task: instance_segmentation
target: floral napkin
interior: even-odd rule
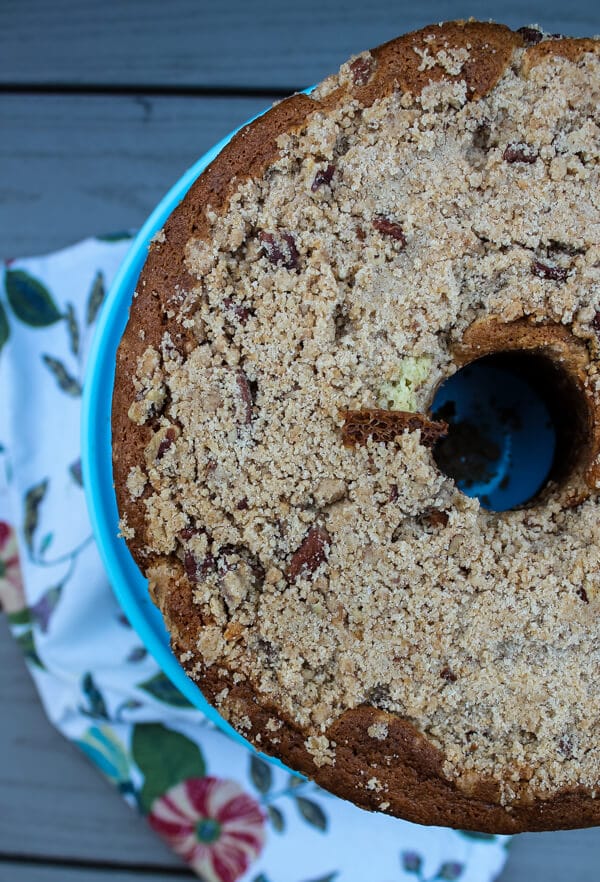
[[[79,433],[81,395],[87,351],[105,291],[128,248],[129,236],[90,239],[48,256],[7,262],[0,280],[0,602],[27,661],[50,721],[68,738],[74,741],[131,805],[145,816],[151,826],[204,882],[421,882],[439,880],[486,882],[496,877],[505,862],[507,837],[422,827],[378,814],[369,814],[266,762],[216,729],[169,683],[129,625],[113,595],[92,536],[82,486]]]

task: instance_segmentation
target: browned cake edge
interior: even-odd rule
[[[192,588],[176,556],[160,560],[145,551],[144,495],[133,501],[125,487],[130,469],[141,462],[153,427],[135,425],[127,416],[135,394],[133,382],[138,360],[149,346],[158,348],[165,331],[170,330],[177,347],[186,352],[195,346],[193,339],[167,317],[171,301],[196,286],[183,261],[188,239],[208,237],[207,207],[223,213],[233,191],[242,181],[261,174],[276,158],[278,135],[301,129],[308,116],[333,105],[348,93],[335,90],[321,103],[300,94],[289,98],[240,131],[200,177],[166,223],[160,248],[152,247],[139,280],[128,323],[118,351],[112,415],[114,479],[119,509],[134,534],[127,542],[143,573],[156,564],[162,576],[152,582],[152,594],[170,629],[175,656],[186,658],[185,666],[206,695],[233,724],[248,717],[252,728],[243,733],[261,750],[274,755],[334,793],[368,809],[380,810],[415,822],[502,833],[588,826],[600,824],[600,803],[585,789],[561,792],[548,799],[526,797],[502,807],[498,782],[477,777],[460,789],[443,775],[444,756],[406,720],[369,706],[346,711],[324,735],[335,747],[335,764],[317,765],[305,745],[306,733],[280,713],[246,683],[235,685],[222,669],[204,668],[196,647],[196,636],[204,624],[192,596]],[[431,81],[466,79],[468,98],[476,101],[490,92],[510,64],[514,48],[524,45],[521,35],[497,24],[459,21],[429,26],[375,48],[356,69],[352,93],[365,107],[398,89],[418,95]],[[576,61],[586,51],[598,51],[598,41],[567,39],[544,42],[526,49],[525,72],[551,53]],[[452,76],[439,67],[421,72],[416,48],[432,51],[468,47],[471,57],[460,76]],[[373,722],[386,722],[388,729],[384,757],[381,743],[366,733]],[[377,780],[377,787],[368,788],[370,776]],[[266,722],[278,720],[276,732]]]

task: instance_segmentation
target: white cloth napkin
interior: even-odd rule
[[[505,862],[507,837],[422,827],[378,814],[369,814],[263,761],[213,727],[172,686],[129,627],[111,591],[92,536],[81,481],[79,429],[81,396],[86,358],[95,321],[107,288],[130,243],[123,236],[88,240],[48,256],[13,261],[5,265],[0,282],[0,598],[15,637],[25,655],[49,718],[66,737],[73,740],[205,882],[396,882],[446,880],[486,882],[495,878]]]

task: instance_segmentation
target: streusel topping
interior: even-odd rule
[[[598,387],[595,317],[600,304],[600,59],[589,52],[577,63],[550,56],[524,76],[518,49],[509,68],[488,97],[469,103],[463,81],[430,85],[417,97],[398,91],[366,108],[350,97],[308,118],[303,129],[279,138],[280,155],[261,179],[240,183],[225,213],[210,212],[211,239],[189,241],[186,262],[196,287],[173,295],[175,322],[195,336],[195,349],[180,352],[175,333],[165,333],[160,350],[149,348],[139,363],[131,420],[154,427],[153,437],[127,485],[133,499],[144,495],[148,552],[180,557],[205,623],[197,645],[205,665],[219,665],[244,678],[307,731],[317,763],[335,762],[335,751],[322,733],[346,709],[370,703],[407,719],[445,752],[447,776],[466,781],[471,773],[497,777],[510,801],[512,778],[542,792],[579,783],[594,787],[600,774],[597,617],[600,612],[600,517],[595,496],[568,510],[552,497],[541,506],[498,514],[484,510],[440,473],[418,430],[400,435],[395,443],[343,446],[343,411],[398,406],[426,412],[436,386],[455,370],[452,350],[472,321],[491,315],[508,322],[525,316],[566,325],[590,347],[589,385]],[[351,76],[368,76],[368,53],[317,88],[315,98],[327,98]],[[423,69],[439,63],[459,75],[468,51],[441,58],[422,54]],[[368,731],[385,746],[386,725]]]

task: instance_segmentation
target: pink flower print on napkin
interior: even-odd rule
[[[0,607],[5,613],[10,614],[21,612],[26,606],[25,598],[18,555],[15,531],[8,523],[0,520]]]
[[[209,776],[189,779],[175,786],[154,802],[148,818],[150,824],[205,882],[233,882],[243,875],[262,850],[265,838],[265,817],[258,803],[233,781]]]

